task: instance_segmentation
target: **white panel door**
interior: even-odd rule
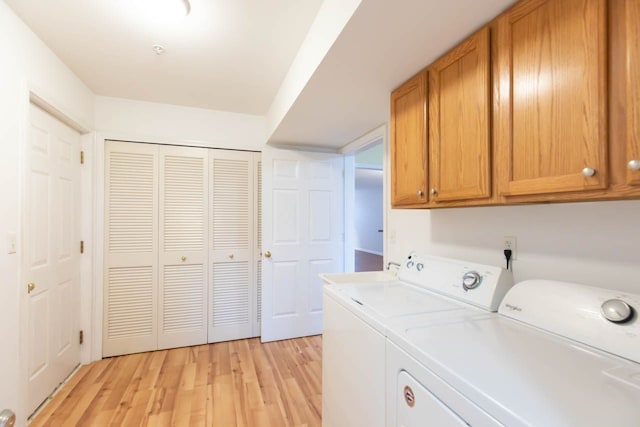
[[[202,344],[207,343],[207,268],[208,168],[208,149],[198,148],[163,146],[160,149],[160,167],[159,190],[160,207],[159,230],[159,281],[158,348],[163,349]]]
[[[254,165],[257,153],[223,150],[210,150],[211,235],[210,256],[211,277],[209,315],[209,343],[251,337],[255,336],[255,332],[257,297],[255,276],[255,238],[256,230],[254,214]]]
[[[33,104],[30,107],[30,124],[25,158],[26,162],[23,254],[25,290],[28,294],[28,413],[33,412],[79,363],[80,357],[78,336],[80,313],[80,224],[80,135]],[[34,287],[29,291],[28,282]]]
[[[343,179],[344,161],[341,155],[275,149],[270,147],[263,151],[262,160],[263,176],[263,253],[262,324],[261,336],[263,342],[317,334],[322,333],[322,282],[317,274],[343,271],[344,208],[343,191]]]
[[[107,141],[105,149],[105,228],[103,357],[153,350],[157,349],[158,279],[158,146],[149,144],[136,144],[123,142]]]

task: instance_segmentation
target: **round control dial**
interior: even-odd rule
[[[611,299],[602,303],[601,308],[601,312],[604,317],[608,320],[615,323],[622,323],[630,320],[633,315],[633,311],[632,307],[625,302],[619,299]]]
[[[482,278],[478,272],[474,271],[470,271],[465,273],[462,280],[462,285],[465,290],[466,291],[477,288],[481,284]]]

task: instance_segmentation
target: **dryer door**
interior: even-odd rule
[[[398,375],[397,390],[397,403],[396,401],[397,413],[396,426],[401,427],[421,427],[428,425],[442,427],[449,427],[468,426],[468,424],[415,379],[405,371],[401,371]]]

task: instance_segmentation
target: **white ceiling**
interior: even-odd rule
[[[101,95],[251,114],[266,115],[279,88],[323,0],[191,0],[192,12],[184,21],[171,25],[154,25],[129,6],[141,0],[5,0],[14,10],[96,94]],[[517,0],[362,0],[356,11],[274,132],[266,136],[271,144],[303,145],[337,149],[389,120],[389,94],[398,85],[489,21]],[[157,57],[150,47],[157,43],[166,46],[166,54]]]
[[[517,0],[363,0],[351,19],[270,139],[271,144],[299,144],[337,148],[341,147],[389,120],[389,94],[397,86],[447,51],[501,12]]]
[[[135,6],[140,0],[4,0],[29,26],[97,95],[109,96],[251,114],[265,115],[295,56],[321,4],[321,0],[191,0],[191,13],[184,19],[169,23],[150,20],[148,15]],[[162,44],[167,50],[159,57],[151,49],[153,44]]]

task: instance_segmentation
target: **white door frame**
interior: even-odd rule
[[[18,225],[18,252],[18,303],[19,323],[18,327],[19,353],[19,376],[20,380],[17,390],[19,405],[15,410],[18,415],[18,423],[26,423],[28,396],[28,296],[26,290],[25,273],[24,269],[25,227],[24,210],[27,205],[26,200],[27,196],[24,179],[27,171],[26,158],[26,151],[28,147],[28,129],[30,121],[30,103],[34,104],[76,131],[81,134],[81,146],[83,150],[93,139],[90,126],[67,110],[61,107],[55,98],[40,88],[28,82],[23,82],[21,92],[24,94],[20,106],[21,118],[18,132],[20,180],[17,184],[19,188]],[[81,309],[80,327],[85,330],[91,330],[91,324],[87,323],[89,312],[85,305],[86,301],[90,301],[92,260],[90,256],[81,257],[80,301]],[[88,236],[87,231],[92,229],[91,218],[87,211],[89,195],[85,192],[90,186],[91,171],[86,172],[83,167],[81,174],[81,215],[82,219],[81,236]],[[91,359],[88,346],[81,347],[80,359],[81,363],[86,363]]]
[[[386,203],[389,189],[388,182],[388,164],[387,160],[389,156],[388,131],[387,125],[383,124],[360,137],[341,148],[339,152],[345,155],[345,188],[344,192],[345,202],[345,272],[353,272],[355,269],[355,229],[354,225],[355,217],[355,154],[367,146],[382,139],[383,149],[383,226],[383,254],[387,253],[387,214]],[[382,262],[387,262],[384,258]]]

